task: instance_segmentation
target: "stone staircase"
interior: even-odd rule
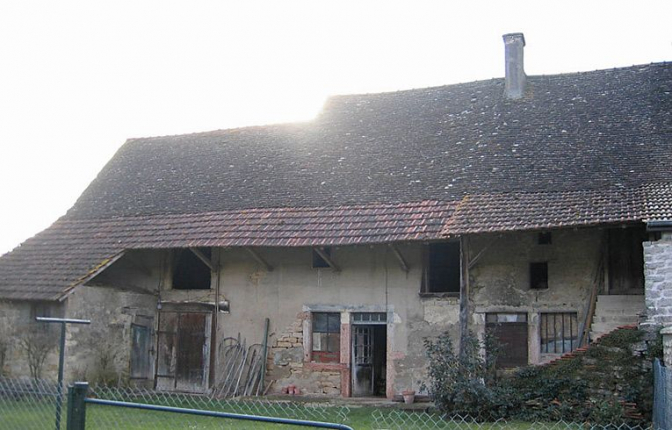
[[[639,315],[645,312],[645,304],[643,295],[599,295],[597,301],[590,333],[590,339],[594,341],[601,336],[614,330],[619,327],[629,325],[637,325],[639,321]]]

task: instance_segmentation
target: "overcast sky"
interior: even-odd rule
[[[375,92],[448,84],[503,76],[503,33],[524,32],[526,40],[525,67],[528,74],[550,74],[601,69],[672,60],[672,1],[474,1],[290,1],[141,1],[0,0],[0,255],[51,224],[66,211],[127,138],[195,132],[263,123],[306,120],[316,115],[328,94]]]

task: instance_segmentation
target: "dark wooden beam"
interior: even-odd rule
[[[468,264],[468,268],[471,269],[475,266],[478,261],[487,250],[500,238],[500,236],[496,236],[493,240],[484,246],[473,259],[470,260]]]
[[[389,244],[390,249],[391,249],[398,260],[401,268],[404,272],[408,273],[410,269],[402,254],[394,244]]]
[[[340,268],[338,267],[330,257],[330,256],[325,253],[322,247],[316,247],[314,248],[313,248],[318,255],[336,272],[340,272]]]
[[[189,250],[197,256],[206,266],[210,268],[211,271],[215,271],[214,266],[211,261],[208,257],[204,255],[201,251],[196,248],[189,248]]]
[[[265,268],[266,271],[270,272],[274,270],[273,266],[272,266],[265,260],[261,256],[258,252],[251,248],[247,247],[243,248],[261,265]]]

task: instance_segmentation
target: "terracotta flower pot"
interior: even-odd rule
[[[414,403],[415,395],[415,391],[413,390],[404,390],[406,391],[402,391],[402,395],[405,404],[412,404]]]

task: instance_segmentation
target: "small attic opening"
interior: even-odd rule
[[[175,251],[175,256],[173,262],[172,285],[172,289],[189,290],[202,290],[211,288],[211,272],[209,267],[202,261],[189,249],[181,249]],[[211,258],[211,250],[208,248],[198,248],[206,257]]]

